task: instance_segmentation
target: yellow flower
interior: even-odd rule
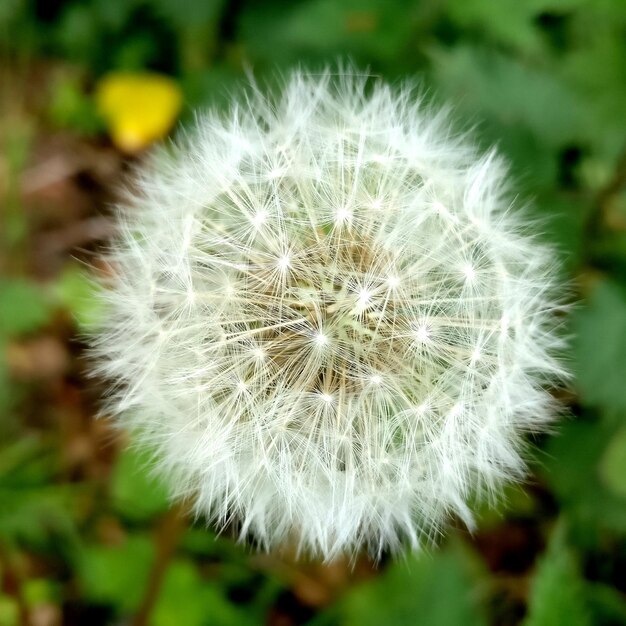
[[[179,114],[182,102],[182,97],[180,89],[176,82],[169,77],[152,73],[138,73],[114,72],[102,78],[97,86],[95,95],[97,108],[105,121],[114,144],[125,152],[137,152],[167,134]]]

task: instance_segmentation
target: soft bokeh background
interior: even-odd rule
[[[581,626],[626,624],[626,2],[620,0],[131,0],[0,0],[0,625],[226,626],[259,624],[472,626],[476,625]],[[572,366],[577,378],[561,397],[572,410],[553,435],[538,439],[529,483],[509,490],[499,511],[483,511],[473,537],[459,527],[428,554],[372,565],[366,558],[327,565],[296,561],[288,554],[257,554],[169,508],[162,487],[149,480],[145,461],[102,420],[94,420],[101,383],[87,380],[80,332],[99,319],[88,277],[88,266],[99,266],[96,251],[112,230],[110,205],[129,165],[201,106],[222,106],[249,68],[260,78],[297,64],[316,66],[345,57],[394,81],[417,76],[431,98],[452,103],[459,128],[473,128],[484,147],[496,143],[510,161],[521,204],[529,201],[544,225],[544,235],[562,251],[564,281],[573,280]]]

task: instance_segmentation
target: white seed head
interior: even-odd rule
[[[110,258],[115,274],[104,295],[109,305],[109,320],[94,341],[100,372],[113,381],[108,408],[142,440],[157,448],[157,468],[170,478],[174,495],[193,500],[196,511],[220,526],[236,524],[242,538],[253,537],[266,548],[294,539],[299,548],[328,558],[365,548],[376,554],[408,544],[416,548],[433,539],[453,514],[472,526],[469,500],[494,494],[502,481],[522,477],[524,433],[541,429],[555,412],[548,387],[563,374],[556,358],[559,348],[552,253],[532,238],[528,224],[508,205],[503,162],[494,152],[482,157],[462,139],[453,138],[444,115],[426,106],[408,86],[397,90],[351,75],[293,73],[277,99],[266,99],[254,88],[242,108],[233,106],[229,114],[206,113],[178,145],[155,156],[137,176],[136,191],[120,214],[120,235],[111,245]]]

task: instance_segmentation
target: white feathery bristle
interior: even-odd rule
[[[407,545],[417,548],[433,540],[453,515],[473,525],[469,503],[477,497],[494,497],[503,481],[523,477],[524,433],[544,429],[556,411],[548,388],[565,375],[556,357],[561,348],[553,253],[537,241],[506,195],[506,168],[494,151],[483,157],[462,138],[454,138],[445,115],[425,105],[409,86],[394,88],[350,73],[311,75],[296,71],[285,81],[281,95],[271,100],[254,88],[229,114],[208,113],[174,146],[155,155],[136,177],[134,194],[120,212],[120,230],[108,257],[114,271],[104,295],[110,309],[107,323],[93,340],[98,372],[113,381],[107,409],[142,442],[156,449],[156,469],[169,477],[174,497],[191,499],[197,511],[219,527],[231,525],[266,548],[293,541],[299,550],[328,558],[366,548],[375,555]]]

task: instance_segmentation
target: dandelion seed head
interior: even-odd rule
[[[504,163],[494,152],[483,155],[451,133],[444,115],[426,106],[409,86],[396,89],[349,73],[310,75],[294,72],[276,98],[267,98],[253,87],[245,107],[233,107],[229,114],[207,113],[173,149],[156,154],[136,177],[136,192],[121,210],[119,235],[110,245],[109,261],[115,272],[103,294],[110,311],[104,326],[93,339],[97,371],[113,381],[107,407],[135,436],[156,448],[157,466],[170,479],[173,495],[193,500],[194,509],[220,527],[235,523],[243,539],[253,536],[266,549],[292,540],[300,550],[330,558],[365,548],[374,554],[432,543],[453,514],[472,525],[467,502],[475,496],[493,498],[502,482],[523,476],[524,432],[539,430],[555,416],[549,385],[565,376],[557,358],[563,344],[557,333],[559,309],[552,252],[534,239],[522,214],[510,208]]]

